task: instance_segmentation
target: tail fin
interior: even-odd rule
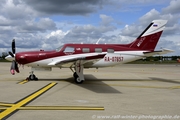
[[[153,20],[149,25],[137,38],[137,39],[128,45],[130,47],[128,48],[133,48],[137,49],[144,50],[154,51],[155,48],[163,31],[167,22],[167,20]]]

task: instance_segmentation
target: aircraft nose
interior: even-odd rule
[[[17,62],[20,64],[24,64],[24,63],[26,60],[26,56],[24,54],[20,53],[16,53],[16,57],[15,57]]]
[[[7,55],[9,56],[5,57],[6,60],[11,61],[15,60],[15,57],[13,57],[11,55]],[[15,54],[13,55],[15,56]]]

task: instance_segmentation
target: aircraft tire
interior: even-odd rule
[[[37,81],[38,79],[34,74],[33,75],[29,75],[29,80],[32,80]]]
[[[80,79],[81,78],[77,77],[76,76],[75,81],[77,84],[82,84],[84,80],[80,80]]]
[[[84,80],[80,80],[80,79],[76,72],[74,72],[73,77],[74,75],[74,79],[77,84],[82,84]]]
[[[75,72],[74,71],[73,76],[74,78],[78,77],[77,73]]]

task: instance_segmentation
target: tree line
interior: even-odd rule
[[[0,56],[1,59],[5,59],[5,57],[9,55],[7,52],[2,52],[2,54]]]

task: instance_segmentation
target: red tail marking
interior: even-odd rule
[[[130,44],[129,45],[130,48],[132,48],[144,50],[148,50],[153,51],[155,48],[157,44],[162,33],[162,31],[155,33],[150,35],[141,37],[136,39],[135,41]]]

